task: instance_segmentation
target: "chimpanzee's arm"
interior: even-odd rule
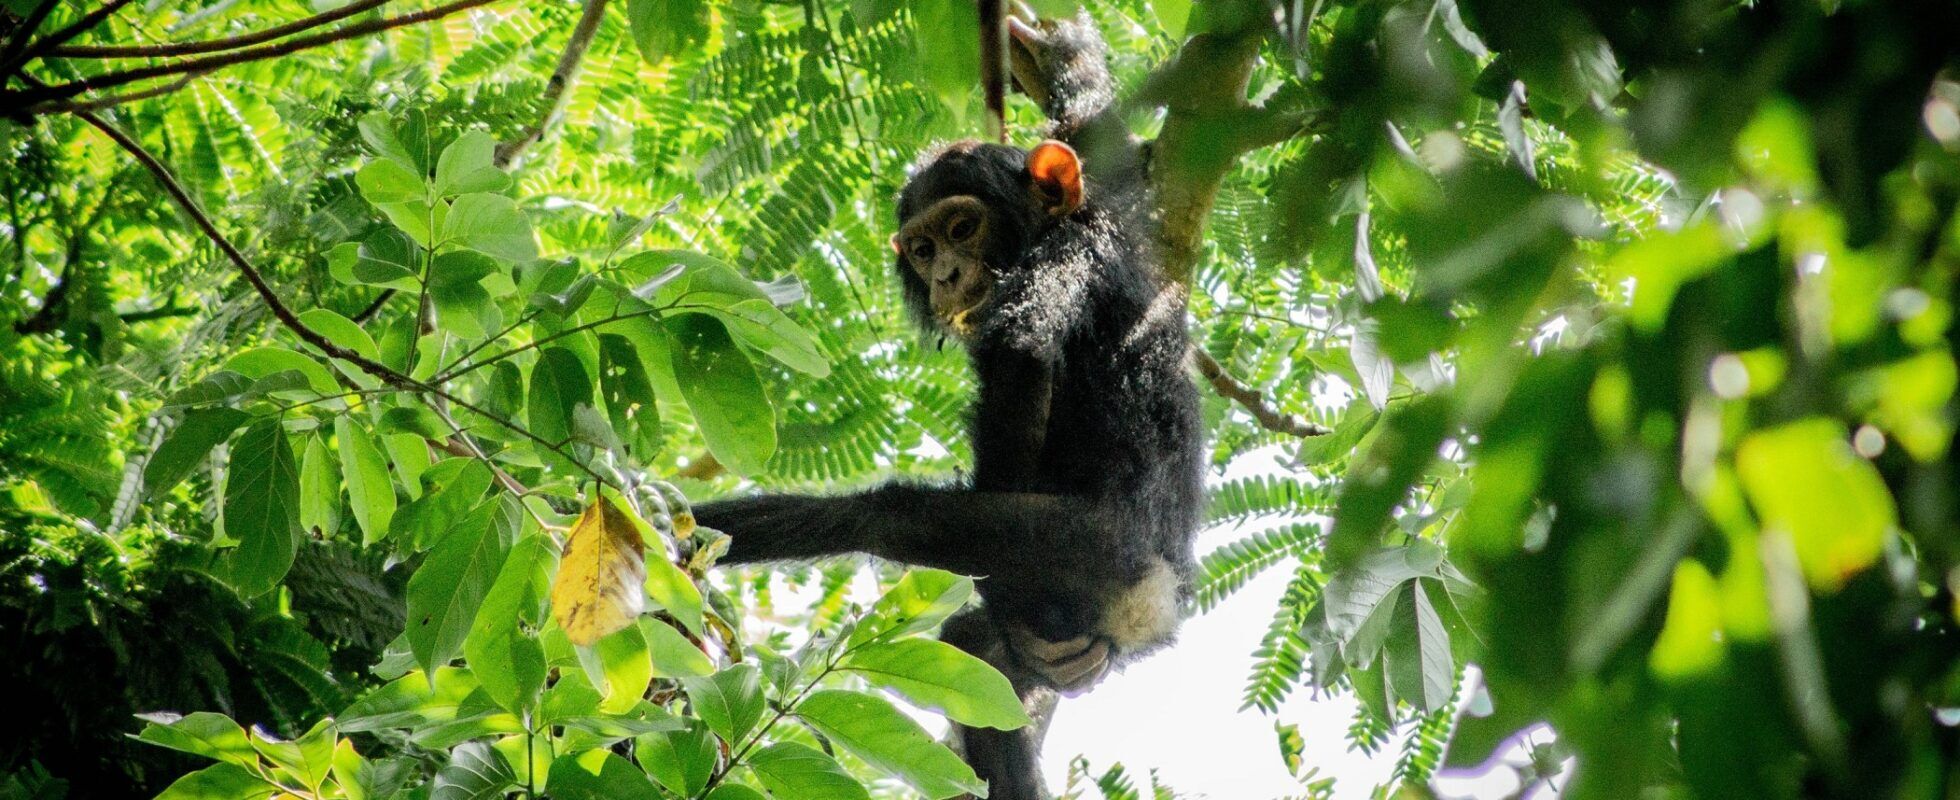
[[[981,492],[962,488],[892,484],[863,492],[839,496],[763,495],[715,501],[693,507],[698,522],[730,535],[730,548],[721,563],[803,560],[858,552],[913,565],[940,568],[971,575],[1009,577],[1042,573],[1053,560],[1053,552],[1089,551],[1101,521],[1085,501],[1057,495]]]

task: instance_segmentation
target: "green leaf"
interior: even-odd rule
[[[266,418],[245,429],[232,448],[225,493],[224,528],[226,536],[239,542],[229,561],[229,581],[243,596],[254,597],[273,588],[292,566],[301,536],[298,499],[299,483],[294,456],[278,418]]]
[[[157,796],[157,800],[252,800],[272,795],[277,787],[257,777],[245,768],[234,763],[220,763],[179,778]]]
[[[372,691],[349,707],[339,716],[337,726],[343,734],[395,728],[413,729],[453,720],[464,705],[483,697],[478,681],[469,670],[445,667],[435,671],[433,681],[420,671],[412,671],[382,687]]]
[[[430,446],[420,435],[409,434],[384,434],[382,440],[404,488],[410,498],[419,498],[424,494],[420,476],[431,466]]]
[[[535,237],[528,220],[512,199],[501,195],[484,193],[469,193],[456,198],[441,228],[441,239],[502,260],[523,264],[536,260],[538,256]]]
[[[250,419],[250,414],[227,407],[190,409],[158,448],[144,468],[144,484],[147,497],[157,497],[173,488],[198,468],[216,445],[226,440],[237,427]]]
[[[691,578],[664,555],[664,551],[657,550],[654,556],[646,559],[646,579],[644,585],[647,597],[672,615],[698,637],[704,633],[704,609],[700,591]],[[647,542],[658,542],[658,538],[645,523],[628,511]]]
[[[1423,397],[1391,413],[1382,432],[1364,457],[1358,459],[1340,493],[1333,527],[1328,537],[1327,560],[1335,570],[1348,565],[1378,544],[1382,530],[1395,507],[1403,502],[1410,488],[1436,458],[1439,446],[1451,427],[1449,402],[1439,396],[1432,395]]]
[[[1013,730],[1031,722],[1009,681],[985,662],[941,641],[925,639],[904,639],[869,644],[852,651],[842,663],[840,668],[860,673],[872,684],[891,689],[917,705],[939,711],[949,718],[968,726]]]
[[[446,664],[460,652],[474,620],[499,573],[516,534],[520,510],[515,499],[501,495],[478,506],[462,522],[450,528],[410,578],[407,589],[408,639],[418,662],[427,670]]]
[[[575,405],[593,405],[593,388],[582,361],[568,348],[552,346],[542,350],[531,374],[527,403],[531,432],[548,441],[558,443],[569,439],[572,431]]]
[[[355,425],[350,417],[342,416],[335,419],[335,436],[341,459],[342,476],[346,486],[353,515],[364,534],[363,542],[369,544],[379,541],[387,534],[396,506],[396,494],[381,453],[367,433]]]
[[[681,679],[695,713],[723,740],[732,744],[739,742],[758,722],[764,709],[760,670],[751,664],[739,664],[722,670],[711,677]]]
[[[500,192],[511,186],[510,176],[493,164],[497,141],[486,132],[474,130],[463,133],[446,147],[439,156],[435,172],[436,194],[444,196],[475,192]]]
[[[774,411],[749,360],[735,347],[722,323],[701,315],[684,315],[663,321],[672,338],[671,365],[681,393],[698,424],[710,452],[737,474],[752,475],[763,472],[777,445]]]
[[[645,774],[623,758],[602,748],[578,754],[561,756],[551,765],[548,794],[557,800],[659,800],[660,796]]]
[[[699,46],[707,40],[711,22],[709,4],[701,0],[629,0],[626,7],[630,33],[643,58],[650,63],[658,63],[670,56]]]
[[[699,720],[686,720],[688,726],[682,730],[658,732],[640,736],[635,741],[635,754],[641,765],[652,778],[673,793],[686,797],[695,797],[704,788],[716,765],[718,750],[715,737],[706,725]]]
[[[311,434],[307,439],[300,471],[299,518],[303,530],[312,531],[324,536],[333,534],[339,528],[340,482],[336,465],[321,436]]]
[[[547,667],[541,643],[533,632],[544,626],[550,581],[557,564],[557,554],[550,537],[541,534],[524,537],[512,547],[473,622],[462,648],[467,660],[485,690],[501,707],[521,715],[534,707],[545,682]]]
[[[957,109],[965,109],[968,97],[980,81],[979,33],[977,16],[971,4],[955,0],[921,0],[912,5],[918,62],[923,65],[927,87]]]
[[[1454,693],[1456,666],[1451,654],[1449,636],[1423,585],[1423,579],[1408,582],[1407,593],[1396,608],[1395,620],[1386,645],[1388,677],[1398,696],[1425,713],[1431,713],[1446,706]]]
[[[502,315],[491,294],[480,282],[486,277],[501,273],[496,261],[480,253],[465,251],[454,251],[438,255],[432,263],[429,281],[429,296],[435,304],[440,322],[446,331],[466,339],[480,339],[502,330]]]
[[[425,439],[441,442],[449,437],[450,430],[432,410],[420,405],[388,408],[382,415],[378,428],[383,433],[410,433]]]
[[[328,255],[329,272],[339,282],[351,285],[368,285],[412,291],[420,287],[419,275],[422,262],[422,253],[414,239],[402,230],[383,226],[360,242],[347,242],[333,248]]]
[[[456,746],[450,753],[450,760],[437,773],[432,782],[431,800],[494,800],[505,797],[505,790],[516,782],[516,775],[506,761],[485,741],[469,741]]]
[[[196,755],[249,767],[257,764],[257,756],[243,729],[228,716],[212,712],[195,712],[182,716],[166,713],[136,715],[147,723],[137,737],[142,741]]]
[[[425,199],[426,187],[421,177],[395,160],[370,161],[356,173],[356,183],[365,199],[376,205],[419,201]]]
[[[1736,466],[1744,490],[1767,530],[1789,535],[1809,584],[1819,592],[1831,592],[1878,560],[1890,530],[1897,524],[1897,512],[1884,481],[1873,465],[1855,455],[1839,422],[1816,417],[1751,433],[1736,448]]]
[[[671,626],[663,622],[649,618],[641,618],[640,624],[648,644],[655,676],[671,678],[708,676],[715,671],[714,663],[697,647]]]
[[[809,747],[792,743],[778,743],[756,752],[749,757],[749,766],[771,795],[781,798],[795,798],[799,800],[869,800],[869,794],[862,784],[852,777],[831,757]]]
[[[480,461],[467,458],[447,459],[426,472],[424,481],[432,486],[422,497],[401,508],[391,521],[389,535],[391,539],[417,551],[433,547],[464,520],[483,498],[493,479],[489,469]]]
[[[964,607],[973,595],[974,587],[971,579],[941,570],[931,569],[914,569],[906,573],[893,587],[877,600],[869,614],[863,619],[850,638],[853,645],[875,638],[891,639],[929,630]]]
[[[985,794],[986,784],[952,750],[933,740],[924,728],[882,698],[859,692],[825,689],[812,694],[795,707],[796,714],[834,742],[872,766],[900,778],[931,799],[949,798],[966,793]]]
[[[162,409],[166,410],[230,402],[247,394],[254,386],[254,379],[228,370],[217,370],[197,382],[174,393],[164,402]]]
[[[248,349],[229,358],[223,368],[252,379],[265,378],[284,371],[295,370],[305,375],[308,387],[320,395],[331,395],[340,393],[341,389],[329,371],[315,359],[302,353],[282,347],[269,346]]]
[[[644,366],[629,340],[617,334],[603,334],[598,337],[600,344],[600,390],[605,402],[611,426],[625,441],[632,457],[647,462],[658,454],[661,442],[661,426],[654,391]]]
[[[761,792],[742,784],[736,783],[723,783],[707,795],[706,800],[769,800]]]
[[[419,174],[426,173],[430,166],[429,159],[431,154],[424,111],[410,108],[399,123],[384,111],[374,111],[362,117],[357,126],[363,140],[375,154],[389,159]]]
[[[380,353],[378,347],[370,335],[353,321],[329,309],[315,308],[302,312],[298,315],[302,323],[336,343],[370,359],[380,360]],[[356,370],[347,374],[366,375]]]
[[[289,742],[271,738],[255,728],[250,733],[251,745],[259,754],[300,780],[310,789],[317,792],[331,770],[335,745],[338,740],[336,730],[331,719],[322,719],[300,738]]]
[[[580,661],[593,685],[603,694],[598,711],[605,714],[618,714],[634,707],[642,698],[654,674],[644,633],[638,625],[630,625],[601,638],[589,648],[578,648]]]

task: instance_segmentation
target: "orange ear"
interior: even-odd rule
[[[1028,155],[1027,168],[1037,188],[1047,201],[1049,212],[1056,216],[1064,216],[1080,208],[1084,202],[1084,189],[1080,162],[1076,153],[1069,145],[1050,139],[1035,148]]]
[[[889,238],[889,246],[895,255],[902,255],[903,251],[898,236],[895,234]]]

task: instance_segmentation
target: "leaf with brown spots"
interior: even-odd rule
[[[629,515],[601,494],[573,525],[550,593],[554,618],[574,645],[588,646],[607,635],[628,626],[643,612],[646,600],[643,585],[645,578],[644,541]]]

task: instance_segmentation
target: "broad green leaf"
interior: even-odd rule
[[[354,748],[351,740],[342,739],[337,744],[333,755],[331,769],[335,785],[340,788],[349,800],[368,800],[367,784],[369,771],[369,765]]]
[[[1408,582],[1406,593],[1396,611],[1394,625],[1386,644],[1389,676],[1398,696],[1426,714],[1443,708],[1454,694],[1456,667],[1451,653],[1449,635],[1421,580]]]
[[[737,743],[759,722],[764,709],[760,670],[750,664],[739,664],[724,669],[710,677],[682,678],[680,682],[686,691],[695,714],[726,742]]]
[[[1665,623],[1648,656],[1649,667],[1662,679],[1676,681],[1702,676],[1719,667],[1724,657],[1722,599],[1716,580],[1698,560],[1682,559],[1675,567],[1669,595]]]
[[[523,264],[538,259],[537,245],[528,219],[510,198],[500,195],[479,192],[460,195],[456,198],[441,226],[441,239],[502,260]]]
[[[549,536],[535,533],[520,540],[512,547],[474,620],[464,643],[464,655],[486,692],[508,711],[521,714],[535,706],[546,677],[546,664],[542,645],[531,631],[541,628],[545,620],[551,575],[556,570],[557,555]]]
[[[668,624],[651,618],[642,618],[639,622],[648,644],[655,675],[670,678],[707,676],[715,671],[714,664],[701,649],[688,640],[685,636]]]
[[[252,800],[272,795],[277,787],[257,777],[244,767],[231,763],[220,763],[179,778],[157,796],[157,800]]]
[[[972,5],[958,0],[920,0],[910,6],[916,22],[913,27],[919,63],[923,65],[927,88],[957,108],[964,108],[967,96],[980,81],[979,30],[978,20]]]
[[[830,739],[874,767],[898,777],[928,797],[937,800],[967,793],[985,794],[986,784],[951,750],[934,740],[920,725],[879,696],[844,690],[822,690],[807,696],[795,709],[796,714]]]
[[[380,359],[378,346],[367,332],[351,320],[329,309],[315,308],[299,313],[300,320],[310,328],[322,334],[334,342],[370,359]]]
[[[329,536],[339,529],[340,481],[337,466],[321,435],[308,435],[300,469],[299,518],[303,530],[315,532],[319,535]]]
[[[377,429],[384,434],[401,433],[413,434],[422,438],[439,442],[447,439],[451,431],[432,410],[422,405],[391,407],[383,413]]]
[[[869,800],[870,795],[863,785],[850,775],[831,757],[809,747],[792,743],[777,743],[751,754],[748,765],[771,795],[781,798],[796,798],[800,800]]]
[[[742,784],[736,783],[722,783],[706,796],[705,800],[768,800],[761,792]]]
[[[601,691],[603,698],[598,710],[605,714],[618,714],[630,709],[641,700],[653,675],[653,671],[646,639],[639,626],[629,625],[601,638],[589,648],[578,648],[580,661],[593,685]]]
[[[1383,431],[1366,454],[1357,459],[1340,493],[1333,527],[1328,536],[1327,557],[1330,566],[1338,570],[1376,547],[1392,510],[1403,502],[1409,490],[1437,456],[1437,451],[1450,428],[1450,407],[1444,398],[1430,394],[1390,413]]]
[[[419,498],[423,495],[421,476],[433,464],[429,445],[422,436],[411,434],[383,434],[381,440],[410,499]]]
[[[359,242],[347,242],[333,248],[328,255],[329,272],[339,282],[352,285],[367,285],[411,291],[419,288],[423,253],[414,238],[402,230],[384,226]]]
[[[527,402],[528,419],[533,433],[552,443],[563,442],[570,438],[573,424],[574,408],[577,404],[593,405],[593,387],[583,363],[576,354],[564,347],[550,346],[540,351],[538,360],[532,369]]]
[[[875,603],[870,614],[861,621],[851,637],[853,645],[875,638],[894,638],[929,630],[964,607],[973,594],[974,587],[971,579],[941,570],[931,569],[915,569],[909,571]]]
[[[644,773],[620,756],[607,750],[600,749],[559,757],[550,768],[549,796],[558,800],[659,800],[660,795]]]
[[[686,573],[664,556],[664,550],[656,551],[656,557],[647,559],[645,588],[648,597],[674,617],[697,636],[704,635],[704,608],[700,590]],[[642,522],[638,522],[644,535],[651,530]]]
[[[145,495],[154,499],[173,488],[203,464],[213,448],[227,439],[236,428],[251,418],[247,413],[227,407],[195,408],[186,411],[182,419],[158,448],[144,468]]]
[[[357,125],[362,139],[376,155],[385,157],[418,174],[425,174],[431,166],[431,150],[424,111],[418,108],[410,108],[399,121],[382,111],[375,111],[363,116]]]
[[[628,339],[617,334],[603,334],[598,337],[600,344],[600,390],[605,403],[611,427],[625,441],[633,458],[646,462],[658,454],[661,442],[661,425],[653,387],[639,356]]]
[[[484,131],[473,130],[464,133],[444,148],[438,159],[435,172],[435,186],[437,194],[445,196],[474,192],[500,192],[509,187],[511,181],[509,176],[493,164],[497,141]]]
[[[583,513],[570,531],[551,590],[551,602],[554,619],[573,644],[586,647],[611,633],[632,624],[644,609],[645,546],[639,529],[613,501],[601,493]]]
[[[418,670],[412,671],[377,689],[372,690],[341,713],[337,720],[337,728],[344,734],[395,728],[413,729],[456,719],[459,710],[475,698],[484,698],[477,680],[469,670],[445,667],[435,670],[433,681]]]
[[[686,729],[651,733],[636,738],[634,752],[640,764],[653,779],[673,793],[687,797],[695,797],[704,788],[714,769],[718,754],[716,738],[701,720],[689,719]]]
[[[255,750],[268,761],[272,762],[302,781],[309,789],[316,791],[325,781],[332,768],[334,747],[339,739],[331,718],[318,721],[307,733],[292,741],[277,740],[264,734],[256,728],[250,732],[250,741]]]
[[[425,183],[419,175],[394,160],[378,160],[369,162],[356,173],[356,182],[364,198],[377,205],[418,201],[424,199],[427,189]]]
[[[137,737],[142,741],[200,756],[244,766],[257,764],[257,756],[243,729],[228,716],[211,712],[194,712],[183,716],[165,713],[136,715],[147,723]]]
[[[451,458],[428,469],[423,478],[429,489],[422,497],[400,508],[392,519],[389,534],[391,539],[416,551],[425,550],[435,546],[453,529],[465,523],[465,519],[481,502],[493,479],[489,469],[479,460],[467,458]]]
[[[162,405],[164,410],[229,402],[248,393],[254,385],[254,379],[228,370],[216,370],[196,383],[173,393]]]
[[[342,476],[346,486],[351,510],[364,535],[363,543],[371,544],[385,538],[396,507],[396,495],[382,455],[367,432],[357,427],[348,416],[335,418],[335,436],[341,459]]]
[[[485,741],[469,741],[456,746],[450,753],[450,760],[437,773],[432,782],[431,800],[494,800],[505,797],[506,789],[515,783],[516,776],[506,761]]]
[[[408,639],[418,662],[427,670],[446,664],[460,652],[476,616],[497,577],[516,535],[520,510],[515,500],[505,494],[481,504],[442,537],[410,579],[407,587]]]
[[[1833,420],[1813,418],[1751,433],[1736,448],[1736,467],[1746,494],[1766,529],[1790,535],[1807,580],[1817,591],[1832,592],[1877,560],[1898,518],[1892,498],[1875,467],[1852,452],[1842,427]]]
[[[283,347],[267,346],[245,350],[229,358],[223,368],[250,378],[263,378],[288,370],[296,370],[306,376],[308,387],[322,396],[341,393],[339,385],[325,366],[310,356]]]
[[[712,318],[691,314],[663,321],[673,340],[671,359],[673,374],[711,452],[735,473],[752,476],[763,471],[776,446],[775,414],[749,359],[735,347],[723,325]]]
[[[944,642],[926,639],[904,639],[890,642],[876,642],[853,650],[844,660],[840,668],[860,673],[872,684],[893,690],[919,706],[939,711],[951,719],[969,726],[1013,730],[1031,722],[1008,680],[984,662]]]
[[[703,0],[628,0],[626,8],[629,31],[641,55],[647,62],[656,64],[671,56],[699,46],[708,38],[711,22],[709,4]]]
[[[299,480],[294,455],[278,419],[266,418],[245,429],[233,445],[226,483],[224,514],[226,536],[240,543],[229,558],[229,581],[243,596],[253,597],[272,589],[292,566],[301,536],[298,504]]]

